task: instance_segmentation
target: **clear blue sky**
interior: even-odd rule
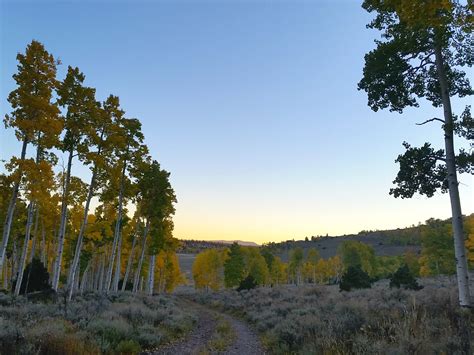
[[[428,105],[407,111],[402,115],[386,112],[372,112],[367,106],[366,94],[355,89],[362,73],[363,55],[373,47],[373,39],[379,34],[364,27],[370,18],[357,1],[155,1],[103,1],[33,2],[4,0],[1,4],[1,29],[0,98],[2,115],[10,110],[5,96],[14,88],[15,55],[35,38],[64,63],[58,70],[61,79],[68,65],[78,66],[86,75],[86,84],[97,88],[98,97],[103,100],[109,93],[118,95],[128,116],[140,118],[152,154],[172,175],[172,182],[178,197],[175,236],[180,238],[253,240],[258,242],[296,238],[319,234],[344,234],[366,229],[402,227],[433,217],[447,218],[450,213],[448,195],[438,195],[431,199],[419,197],[409,200],[397,200],[387,194],[398,168],[394,162],[404,140],[414,145],[429,141],[442,148],[442,133],[436,124],[419,127],[415,123],[442,113]],[[461,176],[461,190],[464,213],[474,213],[473,176]],[[4,159],[19,153],[20,147],[12,132],[1,129],[0,156]],[[76,164],[72,172],[88,181],[88,170]],[[458,110],[462,102],[455,101]]]

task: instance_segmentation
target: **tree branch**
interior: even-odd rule
[[[437,161],[441,161],[446,162],[446,159],[442,157],[434,155],[430,156],[435,160]]]
[[[434,118],[426,120],[426,121],[420,123],[416,123],[416,125],[423,125],[430,122],[434,121],[438,121],[443,123],[444,125],[445,121],[442,119],[438,118],[434,117]]]

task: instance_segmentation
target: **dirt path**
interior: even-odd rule
[[[230,325],[235,336],[234,341],[223,351],[211,351],[211,353],[215,353],[233,355],[249,355],[266,354],[256,334],[249,327],[245,322],[236,319],[228,315],[213,310],[193,302],[187,301],[180,302],[183,307],[192,307],[197,313],[199,317],[195,327],[189,334],[179,341],[156,350],[152,354],[188,355],[195,354],[208,353],[207,346],[213,337],[216,331],[216,320],[218,317],[226,320]]]
[[[223,314],[220,315],[227,320],[231,325],[236,335],[236,338],[233,344],[232,344],[222,353],[231,355],[250,354],[264,354],[265,352],[257,336],[253,330],[245,323],[230,316]]]

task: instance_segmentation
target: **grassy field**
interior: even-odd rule
[[[472,313],[466,314],[460,312],[457,301],[456,285],[453,278],[423,279],[424,288],[420,291],[411,291],[389,288],[387,280],[379,282],[370,289],[349,292],[339,292],[338,286],[290,286],[274,288],[259,288],[244,292],[228,291],[195,294],[195,300],[203,304],[240,316],[255,326],[262,336],[264,343],[272,353],[279,354],[299,353],[304,354],[454,354],[473,353],[472,339],[474,319]]]
[[[8,295],[0,295],[0,354],[74,354],[123,353],[134,354],[147,349],[153,349],[182,336],[195,326],[197,315],[177,305],[174,296],[157,296],[151,297],[122,293],[124,294],[106,296],[97,294],[89,294],[78,297],[72,302],[65,303],[61,297],[45,302],[33,303],[22,297],[14,298]]]

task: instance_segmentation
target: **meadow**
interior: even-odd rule
[[[452,354],[472,353],[474,349],[471,344],[474,318],[472,314],[466,315],[461,312],[458,306],[455,279],[446,277],[442,277],[435,279],[423,279],[424,288],[420,292],[401,289],[390,289],[386,280],[380,281],[369,289],[341,292],[337,285],[264,287],[240,292],[226,290],[218,292],[197,294],[192,298],[198,302],[245,319],[258,330],[264,344],[270,353],[277,354]]]
[[[191,310],[180,307],[172,296],[161,295],[157,296],[133,295],[129,292],[116,295],[108,295],[91,293],[76,297],[73,301],[69,302],[66,297],[49,298],[36,303],[26,298],[0,294],[0,354],[110,354],[115,353],[136,354],[145,350],[150,350],[168,343],[184,335],[194,327],[198,316]]]

